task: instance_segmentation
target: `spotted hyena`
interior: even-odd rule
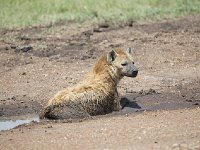
[[[47,105],[43,110],[42,117],[53,119],[57,119],[82,118],[96,115],[100,115],[109,113],[113,111],[117,111],[121,109],[120,100],[117,90],[117,85],[121,79],[125,76],[130,77],[136,77],[138,73],[138,69],[135,67],[133,59],[131,55],[132,51],[129,47],[127,50],[120,49],[112,50],[108,54],[103,56],[98,60],[93,69],[87,76],[83,82],[73,87],[68,88],[58,92],[52,99],[50,99]]]

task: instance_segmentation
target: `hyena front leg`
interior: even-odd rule
[[[122,109],[122,107],[120,103],[120,98],[118,93],[116,89],[116,92],[114,102],[114,111],[118,111]]]

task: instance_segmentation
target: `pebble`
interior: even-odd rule
[[[17,48],[17,49],[23,52],[27,52],[33,49],[33,47],[29,45],[26,45],[22,46]]]

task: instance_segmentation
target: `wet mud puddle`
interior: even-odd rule
[[[20,125],[27,124],[28,124],[34,121],[35,122],[39,122],[39,116],[37,115],[32,115],[30,116],[22,116],[12,117],[0,118],[0,131],[2,131],[12,129]]]

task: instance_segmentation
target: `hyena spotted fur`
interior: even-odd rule
[[[107,55],[102,56],[95,65],[93,69],[87,76],[83,82],[73,87],[68,88],[58,92],[52,99],[50,99],[48,103],[44,109],[41,116],[49,119],[68,119],[83,118],[96,115],[101,115],[109,113],[113,111],[118,111],[121,109],[120,100],[117,90],[117,85],[121,79],[125,76],[130,77],[136,77],[138,73],[138,69],[135,67],[133,59],[131,55],[132,51],[129,47],[127,50],[119,49],[114,50],[110,51]]]

